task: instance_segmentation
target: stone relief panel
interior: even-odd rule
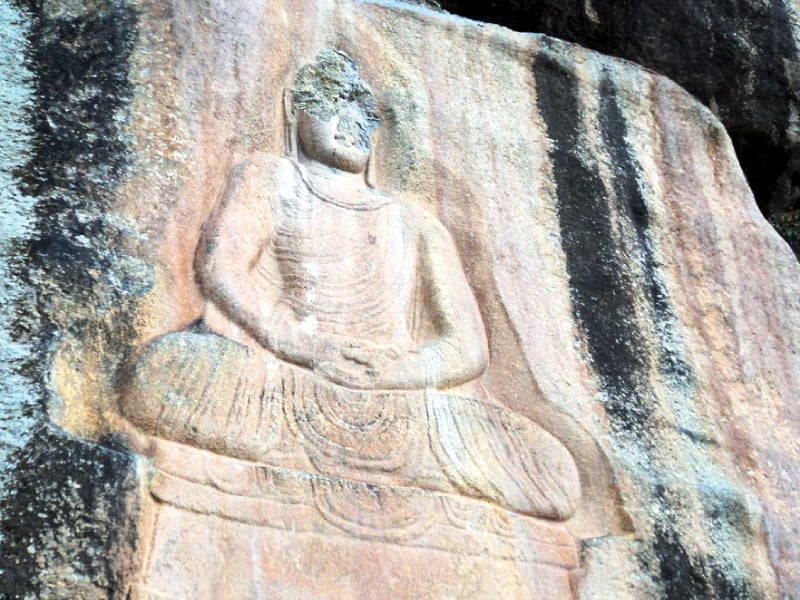
[[[101,211],[125,257],[106,278],[126,291],[124,306],[99,287],[79,309],[60,309],[52,376],[54,422],[82,440],[99,441],[140,467],[142,503],[134,593],[142,597],[370,597],[374,589],[393,597],[537,597],[692,597],[708,590],[742,590],[740,597],[772,597],[775,564],[790,587],[798,572],[792,534],[797,491],[791,477],[763,476],[794,469],[797,354],[786,349],[785,332],[797,330],[795,286],[777,290],[770,282],[792,280],[793,261],[751,278],[753,256],[782,256],[758,214],[725,135],[712,116],[673,83],[634,66],[541,36],[519,34],[392,2],[337,0],[143,0],[131,65],[130,168]],[[78,318],[108,336],[80,337]],[[132,458],[116,436],[121,433],[140,458]]]
[[[574,515],[580,496],[579,472],[569,451],[540,425],[495,401],[480,380],[490,355],[483,320],[451,235],[433,214],[399,197],[383,193],[367,184],[372,132],[380,123],[376,100],[351,58],[339,50],[324,47],[313,62],[301,67],[286,98],[287,156],[253,153],[234,166],[202,233],[194,258],[195,279],[206,302],[203,315],[183,330],[163,335],[142,346],[124,377],[120,405],[139,451],[154,458],[153,548],[145,547],[139,584],[141,593],[169,593],[176,567],[159,555],[158,542],[165,534],[160,505],[256,526],[353,538],[560,568],[564,572],[550,583],[568,593],[568,573],[576,566],[575,547],[569,532],[558,524]]]

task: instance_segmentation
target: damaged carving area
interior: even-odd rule
[[[654,72],[556,39],[477,23],[412,3],[340,0],[103,1],[88,3],[3,4],[22,41],[9,47],[8,80],[26,88],[7,115],[15,135],[0,153],[12,196],[0,303],[10,308],[2,334],[13,354],[0,423],[2,457],[0,583],[16,597],[368,597],[380,588],[393,597],[526,598],[773,598],[796,588],[800,573],[795,527],[798,360],[800,276],[795,258],[762,219],[734,151],[740,141],[684,89]],[[609,7],[593,1],[594,20],[607,19]]]

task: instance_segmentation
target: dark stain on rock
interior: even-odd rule
[[[670,600],[757,600],[764,597],[747,580],[733,578],[730,571],[713,556],[707,554],[698,556],[690,554],[680,538],[675,526],[679,519],[679,500],[669,495],[681,495],[681,490],[668,490],[661,486],[656,486],[654,493],[654,500],[661,508],[660,518],[654,520],[654,539],[653,550],[658,562],[660,579],[663,586],[663,597]]]
[[[130,313],[132,299],[142,292],[145,284],[128,268],[119,248],[128,231],[108,218],[114,189],[128,168],[129,159],[124,130],[126,111],[132,97],[132,87],[128,79],[128,61],[135,42],[136,14],[126,2],[111,0],[96,3],[94,8],[81,7],[81,16],[50,16],[43,2],[19,0],[18,5],[32,17],[28,39],[27,66],[33,74],[34,104],[28,113],[33,136],[33,153],[28,161],[16,174],[21,192],[36,198],[34,231],[27,243],[17,244],[21,257],[13,266],[15,275],[35,292],[36,306],[21,306],[16,317],[16,337],[31,340],[39,350],[21,371],[39,385],[47,369],[42,369],[60,327],[76,313],[68,327],[78,338],[93,334],[121,346],[134,335],[132,318],[117,318],[110,329],[86,311]],[[40,384],[43,405],[46,392]]]
[[[600,83],[599,118],[603,140],[614,170],[613,185],[615,191],[616,211],[629,231],[631,270],[637,273],[653,329],[658,373],[672,395],[688,407],[695,405],[694,377],[684,357],[684,345],[677,331],[678,323],[668,292],[659,274],[650,229],[650,214],[638,176],[641,169],[634,150],[627,142],[628,131],[627,123],[620,106],[618,90],[610,76],[606,75]],[[712,555],[692,556],[682,541],[682,536],[677,524],[682,489],[670,489],[658,484],[653,497],[655,510],[653,551],[658,560],[665,597],[672,599],[748,599],[758,597],[748,582],[737,578]],[[733,521],[744,521],[740,493],[733,487],[718,488],[711,494],[701,486],[698,491],[703,507],[703,516],[708,531],[718,530]],[[718,511],[715,506],[727,506],[731,511]],[[703,436],[691,430],[690,438],[694,439]],[[723,554],[729,549],[716,549]],[[694,446],[703,452],[701,444]]]
[[[128,61],[135,44],[136,14],[124,0],[104,0],[80,4],[75,14],[51,14],[53,3],[18,0],[16,4],[31,17],[26,60],[33,77],[34,102],[27,115],[33,135],[33,152],[28,162],[15,174],[22,192],[35,198],[35,224],[29,241],[17,244],[21,259],[11,265],[15,275],[28,287],[35,302],[16,307],[14,336],[31,343],[36,351],[20,371],[37,387],[39,395],[33,417],[40,423],[27,444],[9,462],[15,466],[9,487],[3,494],[1,526],[4,538],[0,550],[0,589],[6,598],[43,598],[74,592],[74,597],[112,596],[122,588],[119,562],[133,550],[136,510],[134,458],[128,451],[76,439],[55,428],[48,420],[47,366],[55,340],[65,333],[78,340],[102,339],[106,347],[126,347],[133,334],[132,308],[143,284],[125,265],[120,242],[125,233],[108,216],[114,200],[114,189],[126,171],[129,160],[124,125],[133,90],[128,78]],[[96,313],[104,311],[118,318],[100,320]]]
[[[136,491],[137,481],[134,457],[129,453],[74,439],[53,426],[43,424],[34,434],[27,445],[19,453],[17,475],[13,491],[4,498],[1,508],[5,518],[2,523],[0,586],[3,598],[98,597],[116,598],[121,597],[136,546]]]
[[[731,557],[729,548],[715,548],[705,556],[689,551],[677,517],[687,512],[682,500],[687,491],[660,483],[665,475],[656,465],[668,463],[653,444],[655,392],[650,381],[659,378],[674,397],[689,409],[695,405],[694,376],[685,358],[684,345],[669,294],[661,278],[650,229],[652,218],[639,178],[641,168],[627,140],[628,127],[613,79],[608,74],[600,80],[598,118],[603,151],[607,154],[612,171],[609,183],[603,183],[597,164],[582,151],[586,144],[581,138],[582,120],[578,82],[567,63],[572,59],[549,50],[547,42],[534,64],[538,108],[543,117],[552,146],[549,152],[557,188],[557,210],[574,314],[605,396],[605,406],[615,438],[650,463],[652,471],[637,474],[652,490],[649,500],[653,531],[650,549],[642,554],[644,572],[654,563],[664,598],[687,600],[721,598],[741,599],[759,597],[741,572],[725,567],[723,556]],[[701,490],[690,490],[702,503],[699,519],[710,538],[729,527],[738,517],[722,515],[714,506],[736,505],[739,520],[746,521],[740,492],[731,486],[716,490],[717,502]],[[706,453],[703,433],[690,428],[684,435],[695,444],[698,455]]]
[[[792,115],[800,105],[800,91],[789,78],[788,70],[798,58],[793,35],[792,17],[783,0],[658,0],[647,2],[621,2],[617,0],[539,0],[491,0],[477,4],[460,0],[441,0],[441,7],[456,14],[500,24],[515,30],[544,33],[641,64],[673,79],[707,105],[716,107],[716,112],[730,134],[739,159],[761,209],[768,216],[786,210],[800,210],[800,186],[778,186],[779,179],[789,181],[800,165],[790,163],[791,155],[800,151],[793,135]]]
[[[581,141],[578,87],[574,74],[560,66],[543,51],[534,63],[538,108],[544,118],[549,136],[553,143],[550,153],[558,195],[557,210],[574,314],[584,336],[593,363],[606,393],[606,408],[616,425],[639,430],[647,427],[651,409],[645,395],[640,391],[646,386],[647,372],[646,340],[638,325],[631,280],[625,263],[613,235],[608,193],[596,165],[587,164],[580,155]]]
[[[134,43],[135,13],[123,3],[109,3],[80,17],[49,18],[45,12],[34,10],[38,3],[29,3],[35,19],[31,29],[29,65],[35,76],[35,107],[30,116],[34,135],[33,157],[18,174],[24,192],[36,198],[36,231],[29,245],[29,266],[41,280],[52,282],[54,292],[77,300],[95,300],[104,273],[113,272],[115,266],[114,239],[123,235],[103,218],[113,198],[112,191],[126,170],[128,157],[123,131],[126,108],[132,97],[132,88],[128,80],[128,59]]]
[[[635,157],[635,152],[627,142],[627,125],[618,101],[618,91],[610,76],[604,76],[600,85],[599,114],[603,143],[609,155],[614,176],[612,182],[616,204],[614,212],[625,217],[623,221],[633,233],[630,240],[631,248],[627,259],[636,263],[656,334],[658,363],[660,373],[671,387],[688,387],[694,385],[693,376],[685,359],[677,351],[684,346],[677,337],[675,329],[677,321],[668,293],[659,274],[650,229],[651,218],[639,180],[640,167]]]

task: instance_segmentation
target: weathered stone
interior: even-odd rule
[[[797,450],[800,266],[759,214],[726,134],[712,114],[672,82],[636,66],[542,36],[524,35],[397,3],[349,1],[181,1],[38,6],[30,30],[27,68],[33,76],[33,104],[18,137],[31,153],[14,174],[18,188],[37,203],[33,229],[12,232],[29,254],[13,268],[16,316],[6,335],[23,343],[19,404],[40,428],[16,441],[3,502],[2,584],[10,597],[122,597],[155,591],[180,597],[443,597],[775,598],[792,594],[800,579]],[[329,126],[291,108],[297,72],[327,47],[352,59],[374,95],[381,123],[370,155],[356,144],[345,151]],[[407,345],[376,351],[390,323]],[[414,325],[386,318],[415,305],[422,309]],[[38,302],[16,304],[15,298],[34,293]],[[270,236],[269,214],[283,227]],[[259,278],[281,285],[252,288]]]
[[[13,489],[6,493],[2,505],[4,520],[0,550],[3,558],[0,586],[6,598],[103,598],[115,596],[127,587],[137,546],[138,512],[138,484],[134,461],[128,452],[75,440],[51,426],[44,426],[35,431],[18,457],[17,476]]]
[[[798,94],[800,19],[796,3],[782,0],[687,0],[633,3],[610,0],[508,0],[477,3],[457,0],[442,0],[442,7],[456,14],[503,25],[519,31],[541,32],[641,64],[675,80],[710,108],[723,122],[733,143],[745,174],[761,209],[796,252],[800,253],[800,101]]]

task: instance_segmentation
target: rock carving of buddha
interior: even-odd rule
[[[533,422],[493,401],[479,381],[488,359],[486,332],[454,243],[445,227],[427,211],[371,188],[365,181],[372,132],[379,124],[375,99],[348,56],[327,48],[298,72],[291,94],[290,122],[299,142],[295,156],[252,155],[233,168],[216,207],[206,223],[195,258],[196,280],[208,304],[202,318],[185,330],[160,336],[142,348],[130,369],[121,398],[121,413],[145,437],[245,462],[360,485],[408,489],[480,500],[519,514],[560,521],[573,515],[579,495],[578,474],[571,455],[556,439]]]

